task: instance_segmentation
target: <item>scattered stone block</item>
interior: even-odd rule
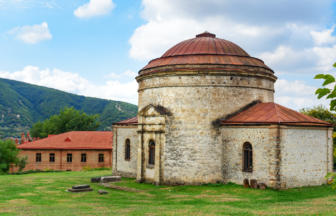
[[[267,186],[265,183],[259,183],[258,186],[259,189],[264,190],[268,187]]]
[[[101,183],[105,183],[114,182],[121,181],[121,177],[119,176],[110,176],[106,177],[101,177]]]
[[[69,192],[77,193],[78,192],[89,192],[94,190],[91,188],[84,188],[82,189],[68,189]]]
[[[101,181],[101,177],[95,177],[91,178],[91,183],[99,183]]]
[[[78,186],[73,186],[72,189],[85,189],[90,188],[90,185],[76,185]]]
[[[103,190],[98,190],[98,193],[101,194],[108,194],[108,192]]]
[[[110,176],[104,176],[100,177],[95,177],[91,178],[91,183],[100,183],[101,182],[101,178],[104,177],[112,177]]]
[[[250,187],[249,182],[249,180],[247,179],[245,179],[243,180],[244,188],[249,188]]]
[[[253,179],[251,179],[250,182],[250,187],[253,189],[258,189],[258,184],[257,180]]]

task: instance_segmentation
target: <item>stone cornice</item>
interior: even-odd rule
[[[276,91],[272,88],[265,88],[261,87],[253,86],[236,85],[226,85],[206,84],[197,84],[199,85],[191,84],[180,84],[182,85],[176,84],[172,85],[167,85],[153,86],[141,88],[138,89],[138,92],[148,89],[160,88],[171,87],[227,87],[227,88],[231,87],[246,88],[250,88],[266,90],[274,92]]]
[[[228,69],[226,70],[196,70],[174,71],[163,71],[143,74],[136,77],[136,79],[138,83],[142,81],[142,80],[154,78],[158,77],[177,76],[239,76],[254,77],[258,77],[270,80],[275,82],[278,78],[273,74],[261,71],[252,71],[240,69]]]

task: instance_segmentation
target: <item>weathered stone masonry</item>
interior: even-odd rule
[[[328,123],[303,115],[274,103],[274,84],[277,79],[273,72],[262,60],[251,57],[242,49],[234,43],[221,39],[217,39],[214,34],[206,32],[193,39],[184,41],[171,48],[161,57],[150,61],[148,65],[140,70],[136,79],[139,84],[138,91],[139,95],[137,119],[127,120],[114,124],[114,173],[124,176],[133,176],[140,182],[149,182],[168,185],[183,184],[197,185],[206,183],[231,182],[242,184],[244,178],[253,179],[279,189],[308,185],[317,185],[327,182],[323,178],[326,172],[332,170],[332,129]],[[253,147],[253,170],[249,172],[243,171],[243,144],[248,141]],[[132,136],[132,143],[137,139],[137,147],[132,145],[132,161],[123,161],[125,139]],[[155,165],[149,164],[149,145],[151,141],[155,142]],[[241,117],[238,122],[233,121],[237,116]],[[133,156],[136,150],[136,159]]]
[[[113,128],[114,137],[113,135],[113,143],[115,143],[113,150],[113,174],[126,177],[135,178],[137,170],[137,148],[138,144],[137,127],[136,125],[128,125],[116,126],[116,124]],[[125,143],[126,139],[130,139],[130,145],[131,153],[130,160],[125,160]]]

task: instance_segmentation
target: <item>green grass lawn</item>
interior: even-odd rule
[[[112,185],[125,189],[131,188],[136,190],[135,192],[106,188],[90,182],[91,177],[110,175],[111,171],[96,171],[82,172],[42,173],[23,175],[6,175],[0,176],[0,215],[7,215],[93,215],[184,215],[188,214],[211,215],[274,215],[278,214],[291,215],[316,215],[333,215],[336,210],[336,190],[332,190],[329,185],[325,186],[299,188],[280,191],[276,191],[271,189],[263,190],[246,189],[241,186],[232,184],[224,185],[219,184],[204,186],[156,186],[149,184],[141,184],[134,182],[134,179],[124,179],[120,182]],[[94,191],[85,193],[68,193],[67,189],[79,184],[90,184]],[[96,192],[100,189],[105,190],[110,193],[101,195]]]

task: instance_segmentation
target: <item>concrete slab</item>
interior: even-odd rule
[[[120,181],[121,181],[121,177],[119,176],[109,176],[107,177],[102,177],[101,179],[101,183],[115,182]]]
[[[90,188],[90,185],[76,185],[78,186],[73,186],[72,189],[83,189]]]
[[[85,188],[83,189],[68,189],[68,192],[76,193],[79,192],[90,192],[94,190],[91,188]]]

